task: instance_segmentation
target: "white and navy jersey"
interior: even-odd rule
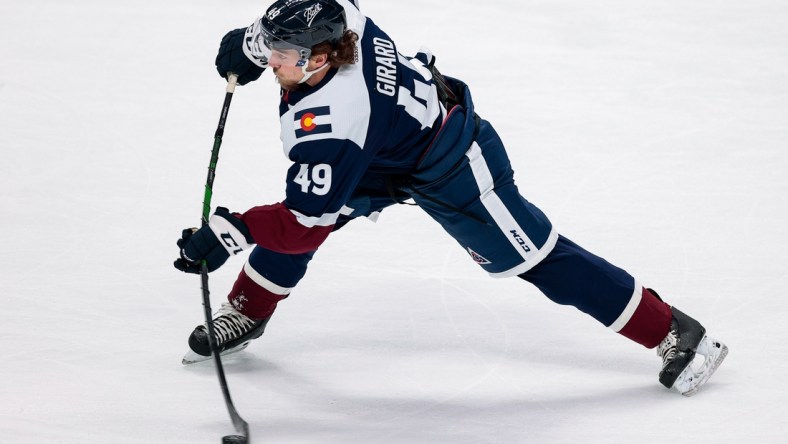
[[[242,215],[258,245],[282,253],[294,254],[315,251],[332,230],[339,216],[354,211],[347,204],[359,181],[368,171],[393,174],[410,172],[433,139],[445,115],[429,70],[416,59],[412,60],[401,55],[392,39],[369,19],[361,14],[355,3],[347,0],[337,0],[345,8],[349,27],[359,35],[356,63],[329,70],[319,84],[307,89],[296,91],[283,91],[280,106],[281,138],[285,154],[293,163],[287,174],[286,199],[281,203],[253,208]],[[260,60],[265,54],[251,52]]]

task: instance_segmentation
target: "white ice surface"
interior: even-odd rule
[[[441,229],[415,207],[386,210],[377,224],[361,220],[330,237],[296,291],[280,307],[263,338],[225,363],[232,396],[256,443],[761,443],[782,442],[788,431],[787,241],[788,213],[788,3],[784,0],[586,0],[390,1],[361,0],[365,11],[393,35],[404,53],[428,45],[438,57],[440,70],[469,82],[480,114],[494,123],[507,145],[522,193],[545,210],[562,233],[627,270],[700,321],[732,350],[725,364],[694,399],[665,391],[657,382],[658,358],[572,308],[555,305],[520,279],[491,280]],[[184,368],[180,362],[190,330],[202,320],[199,278],[174,271],[175,241],[184,226],[198,225],[207,163],[225,87],[212,66],[219,39],[229,29],[247,25],[268,6],[266,2],[186,0],[117,2],[93,0],[3,0],[0,4],[0,362],[0,443],[215,443],[232,431],[211,362]],[[238,211],[282,199],[286,162],[278,142],[277,88],[267,72],[260,81],[237,89],[223,143],[213,202]],[[211,276],[214,306],[222,301],[244,260],[236,258]]]

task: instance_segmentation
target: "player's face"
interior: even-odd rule
[[[295,90],[307,74],[312,74],[305,83],[311,85],[313,85],[323,77],[319,73],[316,77],[312,71],[318,70],[328,63],[326,55],[318,55],[310,58],[305,66],[295,66],[280,64],[275,61],[272,64],[269,60],[269,65],[273,70],[278,82],[283,89],[288,90]],[[324,70],[321,74],[325,74]]]
[[[280,66],[287,66],[294,67],[303,65],[307,60],[301,56],[297,50],[293,49],[275,49],[271,48],[271,55],[269,58],[269,65],[277,67]]]
[[[305,74],[303,72],[301,67],[287,66],[281,66],[277,67],[274,65],[268,65],[271,66],[279,84],[285,89],[289,90],[294,89],[303,78]]]
[[[303,68],[297,65],[300,58],[296,50],[272,50],[272,54],[269,60],[269,65],[272,69],[280,85],[285,89],[294,89],[304,76]]]

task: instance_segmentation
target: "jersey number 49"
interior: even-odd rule
[[[301,191],[305,193],[311,192],[317,195],[323,196],[329,192],[331,187],[332,173],[331,165],[325,164],[319,164],[311,166],[308,164],[301,164],[299,174],[292,180],[301,186]]]

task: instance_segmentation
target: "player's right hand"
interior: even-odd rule
[[[210,222],[199,229],[195,228],[188,228],[183,230],[180,238],[177,242],[180,252],[180,258],[176,259],[174,263],[175,268],[184,272],[197,274],[201,273],[201,261],[206,261],[208,271],[212,272],[222,266],[230,256],[237,254],[248,247],[254,242],[245,224],[237,217],[222,207],[218,207]]]

